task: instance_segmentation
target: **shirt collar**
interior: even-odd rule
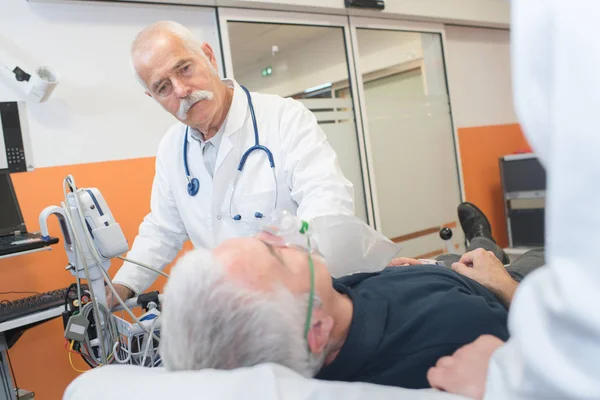
[[[202,149],[208,143],[213,143],[214,147],[218,149],[222,139],[223,133],[219,130],[215,136],[208,140],[204,140],[202,134],[197,129],[189,127],[189,134],[188,141],[194,140],[200,142]]]
[[[248,110],[248,102],[245,94],[242,88],[235,80],[229,79],[223,79],[222,82],[234,90],[231,106],[223,123],[215,136],[208,141],[212,142],[217,148],[223,135],[228,136],[240,130],[244,124],[246,119],[246,114]],[[203,145],[205,141],[199,131],[193,128],[190,128],[188,137],[188,141],[194,139],[200,141]]]
[[[383,338],[387,317],[387,302],[362,296],[357,292],[338,282],[334,282],[334,288],[339,292],[349,296],[353,304],[353,315],[347,338],[340,351],[332,363],[325,367],[317,374],[316,378],[328,380],[345,381],[358,374],[367,363],[372,360]]]

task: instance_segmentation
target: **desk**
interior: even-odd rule
[[[36,313],[0,323],[0,400],[16,400],[15,389],[13,385],[8,360],[6,355],[6,351],[15,344],[25,330],[54,318],[60,316],[65,308],[62,305],[57,307]]]
[[[16,392],[14,387],[6,352],[12,347],[21,336],[25,330],[61,315],[64,308],[63,306],[58,306],[53,308],[10,320],[0,323],[0,400],[16,400]],[[49,246],[37,249],[9,254],[0,257],[5,258],[18,256],[35,252],[51,250]]]

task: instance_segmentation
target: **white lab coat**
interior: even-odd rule
[[[277,181],[277,189],[265,153],[257,150],[249,156],[237,186],[231,215],[229,209],[233,185],[242,154],[256,142],[246,95],[235,81],[227,81],[235,90],[229,114],[218,132],[223,135],[219,146],[213,179],[206,170],[199,143],[189,135],[188,162],[191,175],[200,181],[199,193],[193,197],[187,193],[187,182],[183,161],[183,143],[186,126],[180,123],[172,127],[161,140],[156,159],[156,169],[151,198],[151,211],[141,224],[128,258],[162,269],[174,259],[188,237],[195,247],[212,248],[228,238],[252,235],[260,222],[253,216],[257,210],[268,216],[272,211],[276,189],[278,193],[277,209],[290,210],[303,219],[311,219],[317,216],[336,214],[353,215],[353,186],[342,174],[334,151],[327,141],[313,114],[297,101],[272,95],[251,93],[259,130],[260,144],[268,147],[273,152]],[[115,276],[113,281],[127,286],[139,294],[157,278],[155,273],[126,262]],[[242,220],[234,221],[230,216],[242,214]]]
[[[509,314],[510,340],[494,354],[489,365],[485,399],[600,399],[600,259],[597,252],[600,241],[600,122],[600,53],[597,49],[600,38],[600,3],[595,0],[519,0],[512,2],[512,49],[515,102],[518,115],[527,136],[546,168],[548,179],[546,218],[546,266],[526,278],[518,289]]]

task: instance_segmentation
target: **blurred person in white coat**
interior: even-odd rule
[[[600,261],[597,249],[600,242],[600,127],[600,52],[596,50],[600,39],[600,2],[592,0],[518,0],[512,2],[512,54],[515,106],[527,138],[545,166],[548,177],[546,224],[546,265],[528,276],[517,289],[509,314],[510,339],[505,343],[491,336],[484,336],[456,351],[453,356],[441,358],[427,375],[433,387],[475,398],[496,399],[600,399]],[[488,265],[473,260],[473,275],[487,270]]]
[[[185,27],[170,21],[160,21],[144,29],[136,36],[131,49],[131,61],[140,82],[148,95],[179,120],[166,134],[159,145],[151,199],[151,211],[141,224],[128,258],[161,269],[171,262],[188,239],[197,247],[212,248],[227,238],[254,235],[262,221],[276,210],[288,210],[307,220],[323,215],[353,215],[353,185],[342,175],[336,155],[312,113],[297,101],[276,96],[250,92],[233,80],[220,80],[217,71],[217,61],[209,44],[201,42]],[[144,291],[157,278],[155,273],[126,262],[114,277],[115,287],[122,298],[129,298]],[[111,293],[107,293],[110,305],[115,303]]]

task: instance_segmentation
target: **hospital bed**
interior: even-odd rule
[[[184,372],[168,372],[162,368],[146,368],[130,365],[111,365],[94,369],[82,374],[69,385],[62,400],[110,400],[194,399],[227,400],[360,400],[463,400],[467,398],[430,389],[420,390],[413,390],[362,383],[331,382],[305,378],[286,368],[275,364],[264,364],[258,366],[227,371],[217,370],[188,371]]]
[[[129,261],[120,255],[128,251],[128,244],[119,225],[114,219],[100,191],[96,188],[78,189],[72,176],[68,176],[64,182],[65,201],[59,206],[49,206],[40,213],[40,227],[44,237],[49,237],[47,219],[54,214],[59,219],[69,263],[69,271],[76,277],[77,297],[65,328],[65,337],[76,346],[93,369],[81,375],[71,383],[64,394],[64,400],[125,399],[181,399],[185,398],[283,400],[324,399],[367,399],[371,400],[404,399],[429,400],[462,398],[433,390],[412,390],[361,383],[328,382],[305,378],[282,366],[269,364],[229,371],[215,370],[168,372],[162,367],[158,348],[160,325],[160,296],[139,303],[134,300],[124,301],[118,297],[107,273],[111,259],[115,257]],[[356,218],[349,221],[338,217],[331,219],[325,218],[311,221],[323,253],[330,254],[329,263],[357,273],[366,265],[383,266],[397,253],[397,246]],[[105,295],[104,281],[112,289],[122,308],[127,311],[135,324],[110,314]],[[132,313],[131,308],[140,305],[146,312],[138,318]],[[80,293],[80,279],[86,279],[89,292]],[[339,241],[340,234],[353,232],[347,240]],[[292,231],[297,232],[297,219],[293,218]],[[92,329],[90,321],[103,321]],[[153,270],[154,268],[135,262],[141,266]],[[286,226],[282,223],[278,225],[280,231]],[[308,240],[303,236],[298,240]]]

